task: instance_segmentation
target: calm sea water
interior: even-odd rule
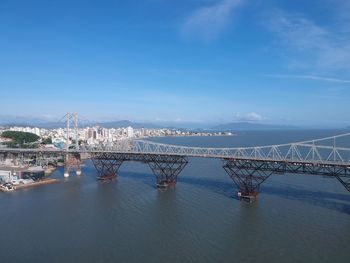
[[[147,165],[138,163],[123,163],[118,179],[109,183],[100,183],[96,181],[96,173],[91,163],[87,161],[82,169],[82,176],[78,177],[73,174],[64,181],[62,169],[56,170],[52,177],[61,178],[60,183],[8,193],[0,193],[0,262],[270,262],[349,262],[350,254],[350,195],[337,180],[319,176],[297,175],[278,175],[270,177],[262,186],[257,202],[250,204],[234,199],[235,189],[232,181],[224,171],[220,160],[204,159],[190,159],[189,164],[180,175],[176,188],[163,191],[155,189],[155,178]],[[342,131],[276,131],[272,132],[244,132],[232,137],[200,137],[158,138],[154,141],[183,145],[200,146],[246,146],[288,142],[332,135]]]

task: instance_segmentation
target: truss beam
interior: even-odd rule
[[[256,163],[252,162],[242,162],[238,160],[231,160],[229,159],[224,161],[223,168],[228,174],[231,178],[237,187],[238,191],[237,195],[241,199],[252,201],[257,197],[260,185],[274,172],[264,169],[265,164],[257,162]]]
[[[350,192],[350,173],[347,174],[349,175],[336,175],[337,180],[346,188],[346,190]]]
[[[279,174],[289,173],[302,174],[306,174],[327,176],[334,177],[350,192],[350,167],[325,164],[320,164],[297,162],[288,162],[251,160],[231,159],[224,159],[224,163],[223,167],[237,186],[239,195],[249,198],[254,198],[258,195],[259,187],[272,173]]]
[[[119,168],[124,161],[125,160],[125,156],[121,154],[109,153],[92,153],[91,155],[91,159],[97,171],[98,176],[98,180],[109,180],[114,178],[117,176]]]
[[[156,183],[158,188],[162,188],[175,185],[177,181],[177,177],[187,164],[188,162],[186,158],[182,156],[162,155],[153,155],[149,156],[149,160],[147,160],[149,166],[155,175],[156,177]]]

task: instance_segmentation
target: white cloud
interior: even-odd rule
[[[248,113],[246,116],[247,120],[254,121],[259,121],[263,120],[263,119],[262,115],[258,114],[254,112],[250,112],[252,113]]]
[[[350,80],[348,80],[336,78],[325,77],[312,75],[294,75],[276,74],[265,74],[264,76],[275,78],[280,78],[299,79],[304,79],[308,80],[321,81],[332,82],[337,83],[350,84]]]
[[[326,70],[350,70],[350,35],[342,29],[347,22],[341,19],[335,24],[329,24],[328,27],[319,25],[310,19],[301,14],[293,14],[285,12],[281,10],[274,10],[269,16],[268,28],[277,35],[284,45],[286,45],[290,50],[294,51],[297,58],[293,65],[299,64],[306,68]]]
[[[232,16],[234,11],[242,4],[243,0],[219,0],[214,4],[210,6],[201,7],[196,10],[187,18],[182,26],[181,30],[184,35],[188,37],[196,37],[200,38],[204,40],[212,40],[218,37],[221,32],[226,28],[231,21]]]
[[[261,121],[265,119],[262,115],[255,112],[252,112],[242,115],[238,113],[237,112],[234,116],[234,120],[237,121],[257,122]]]

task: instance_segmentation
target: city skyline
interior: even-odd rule
[[[108,121],[100,120],[90,120],[78,117],[78,128],[94,127],[98,127],[110,129],[113,128],[121,128],[132,127],[135,129],[147,128],[145,129],[172,129],[189,130],[226,131],[273,130],[291,130],[314,129],[344,129],[348,130],[350,127],[345,121],[345,125],[337,124],[309,124],[301,125],[282,123],[269,123],[259,120],[234,120],[230,122],[209,122],[189,121],[185,122],[181,121],[157,121],[153,122],[149,121],[115,120]],[[15,127],[48,129],[65,128],[67,124],[66,123],[64,117],[56,118],[53,116],[47,118],[43,118],[10,116],[0,116],[0,128],[8,128]]]
[[[125,120],[159,123],[180,123],[217,124],[243,121],[304,126],[348,127],[350,88],[350,61],[349,21],[350,4],[345,0],[299,1],[251,1],[245,0],[164,1],[125,1],[108,1],[102,5],[95,1],[61,1],[55,4],[44,1],[2,1],[0,5],[0,32],[3,40],[0,44],[0,55],[1,119],[26,119],[55,120],[68,112],[77,112],[92,120],[112,121]]]

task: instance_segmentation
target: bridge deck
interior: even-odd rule
[[[336,139],[348,136],[350,141],[350,134],[341,135],[317,140],[286,144],[252,147],[226,148],[205,148],[170,145],[140,140],[124,140],[115,142],[111,144],[85,145],[69,149],[30,149],[0,148],[0,155],[26,156],[31,155],[44,157],[55,156],[65,156],[65,160],[69,160],[68,156],[73,156],[72,160],[76,159],[79,167],[81,154],[88,154],[92,160],[101,178],[108,178],[112,175],[115,176],[120,165],[125,161],[137,161],[148,163],[156,175],[158,185],[166,185],[176,182],[176,177],[187,163],[186,157],[199,158],[211,158],[222,159],[224,163],[223,167],[230,176],[243,196],[255,196],[261,183],[274,173],[287,173],[310,174],[329,176],[337,178],[349,192],[350,190],[350,147],[341,147],[336,144]],[[65,162],[65,175],[69,175],[69,161]]]

